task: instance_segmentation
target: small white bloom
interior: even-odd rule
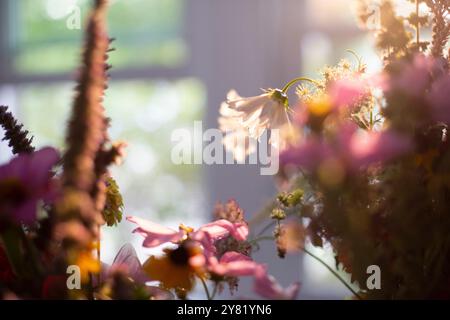
[[[238,111],[230,116],[240,118],[240,121],[243,127],[248,129],[251,137],[257,139],[261,136],[265,129],[278,129],[288,122],[287,107],[287,97],[280,89],[270,89],[269,90],[265,90],[263,94],[258,96],[245,98],[239,96],[236,91],[233,90],[228,93],[226,103],[231,110]]]
[[[289,120],[287,112],[288,108],[288,103],[287,96],[279,89],[264,90],[263,94],[258,96],[245,98],[239,96],[235,90],[231,90],[227,96],[227,100],[221,104],[220,111],[219,125],[221,130],[226,133],[224,144],[227,149],[232,151],[235,159],[240,160],[245,159],[245,156],[255,151],[255,143],[252,143],[252,139],[259,140],[266,129],[278,129],[282,130],[289,126]],[[270,141],[278,147],[279,141]]]
[[[256,142],[254,139],[250,138],[248,130],[242,126],[238,112],[232,109],[230,109],[226,102],[223,102],[220,108],[220,112],[221,116],[218,120],[220,130],[224,132],[225,134],[223,141],[225,148],[233,153],[234,158],[239,162],[243,162],[245,160],[246,156],[256,151]]]

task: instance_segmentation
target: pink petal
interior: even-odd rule
[[[189,264],[191,267],[200,268],[205,266],[206,262],[206,260],[205,256],[201,254],[197,254],[189,258]]]
[[[350,145],[349,155],[351,156],[353,164],[358,167],[365,166],[378,162],[388,161],[394,158],[410,151],[412,147],[411,141],[405,137],[398,134],[392,131],[386,131],[384,132],[370,132],[356,133],[348,140]]]
[[[51,176],[50,170],[56,165],[60,158],[58,151],[55,149],[50,147],[46,147],[31,154],[28,171],[29,170],[31,181],[34,187],[38,187],[46,184]]]
[[[32,198],[28,199],[24,202],[14,211],[13,218],[16,222],[21,223],[28,225],[32,224],[36,219],[37,217],[37,207],[39,199],[35,198]]]
[[[242,241],[246,240],[249,232],[247,224],[242,222],[236,223],[232,223],[229,221],[224,219],[220,219],[208,224],[202,226],[195,232],[204,232],[208,233],[213,240],[217,240],[223,238],[229,234],[237,240]]]
[[[216,248],[214,244],[214,241],[209,234],[205,232],[200,230],[190,234],[190,238],[198,242],[202,245],[203,249],[203,252],[206,258],[208,259],[216,254]]]
[[[349,106],[355,103],[366,93],[366,89],[363,82],[359,79],[360,80],[354,79],[345,79],[336,82],[332,86],[330,90],[331,97],[335,105],[339,108],[345,106]]]
[[[290,165],[298,166],[309,171],[314,171],[320,164],[323,160],[331,156],[333,152],[329,146],[325,143],[317,138],[311,137],[306,140],[301,144],[297,146],[291,147],[280,154],[280,165],[283,167]]]
[[[237,252],[227,252],[222,257],[218,263],[217,258],[213,257],[209,262],[209,270],[217,275],[235,277],[247,276],[251,276],[255,274],[256,270],[261,267],[259,264],[254,261],[249,257],[244,255]]]
[[[133,216],[128,216],[127,220],[134,223],[139,227],[132,231],[141,235],[146,238],[145,239],[142,246],[149,248],[158,246],[164,243],[171,242],[176,242],[182,239],[185,235],[184,231],[176,231],[170,228],[165,227],[141,218]]]
[[[261,267],[256,270],[255,276],[254,291],[261,296],[268,299],[275,300],[292,300],[297,297],[300,286],[301,285],[297,282],[286,288],[282,288],[280,284],[276,281],[274,277],[268,274],[266,268]]]
[[[226,252],[222,257],[221,256],[220,263],[227,263],[239,261],[250,261],[252,260],[250,257],[234,251],[228,251],[230,252]]]
[[[111,268],[124,268],[132,279],[138,283],[145,284],[145,282],[150,281],[148,277],[145,274],[142,269],[142,265],[139,260],[137,256],[136,252],[134,248],[131,244],[126,244],[121,247],[114,260]]]

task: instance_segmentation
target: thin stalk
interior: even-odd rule
[[[338,273],[321,259],[317,256],[305,248],[301,249],[307,254],[319,262],[329,270],[340,282],[344,284],[346,288],[350,290],[357,298],[361,300],[362,298]],[[274,237],[270,236],[263,236],[254,239],[250,241],[251,244],[255,244],[259,241],[264,240],[274,240]]]
[[[218,291],[218,282],[215,282],[213,290],[211,294],[211,299],[212,301],[215,297]]]
[[[361,300],[363,298],[356,292],[355,292],[353,288],[332,268],[321,259],[317,256],[311,252],[304,248],[303,247],[303,251],[310,256],[319,262],[329,270],[340,282],[344,284],[346,288],[350,290],[357,298]]]
[[[318,85],[320,84],[316,81],[309,78],[303,77],[299,77],[290,81],[283,87],[282,91],[283,93],[287,93],[287,92],[291,86],[298,82],[302,81],[306,81],[312,83],[316,85]]]
[[[356,59],[358,63],[358,71],[360,71],[362,67],[362,58],[359,56],[358,55],[354,50],[348,49],[346,51],[353,55]]]
[[[249,241],[250,244],[255,244],[260,241],[267,240],[272,240],[276,239],[272,236],[261,236]]]
[[[267,225],[259,232],[258,231],[257,237],[258,237],[263,234],[272,227],[275,223],[276,222],[272,221]]]
[[[210,294],[209,290],[206,284],[206,283],[203,278],[199,277],[200,279],[206,294],[207,298],[207,300],[212,300],[212,298]]]

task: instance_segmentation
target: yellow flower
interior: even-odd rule
[[[166,249],[164,255],[160,257],[151,256],[143,265],[144,270],[152,280],[160,281],[163,287],[170,289],[180,289],[188,292],[193,288],[195,276],[202,277],[204,276],[203,265],[196,262],[203,259],[203,253],[201,248],[196,244],[190,240],[186,240],[179,245],[176,249]]]
[[[99,273],[101,268],[100,261],[95,257],[94,256],[91,250],[84,250],[82,251],[77,254],[76,264],[80,269],[81,282],[86,284],[89,280],[89,274],[95,274]]]
[[[307,106],[310,113],[318,117],[323,116],[329,113],[331,109],[332,105],[331,100],[328,96],[329,95],[321,95],[323,96],[316,97],[307,103]]]

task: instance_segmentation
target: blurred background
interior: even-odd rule
[[[215,202],[235,198],[249,217],[261,210],[276,192],[272,176],[260,176],[258,165],[173,165],[170,159],[172,131],[177,128],[193,129],[194,120],[203,120],[203,129],[217,127],[218,107],[230,88],[236,88],[243,96],[258,95],[260,88],[279,87],[298,75],[317,76],[317,71],[326,64],[334,64],[342,58],[354,59],[345,51],[350,48],[361,55],[371,71],[379,68],[380,62],[372,47],[371,38],[358,29],[353,11],[355,0],[110,0],[109,27],[116,51],[111,54],[112,76],[105,103],[107,114],[112,118],[111,137],[129,142],[127,158],[123,165],[112,170],[125,199],[125,214],[141,216],[176,228],[180,222],[196,227],[210,218]],[[80,57],[84,23],[89,11],[89,0],[0,0],[0,104],[8,105],[34,136],[35,146],[53,145],[64,149],[63,130],[70,111],[74,85],[74,77]],[[255,259],[268,264],[270,272],[284,285],[300,279],[302,286],[300,298],[317,299],[345,298],[350,293],[321,265],[310,258],[297,255],[281,260],[277,258],[274,244],[268,241],[255,255]],[[102,255],[105,262],[112,262],[117,251],[125,242],[132,242],[143,262],[152,251],[140,248],[142,239],[130,233],[132,226],[124,220],[118,228],[103,228]],[[242,281],[239,296],[251,297],[251,281]],[[79,11],[83,28],[69,28],[67,23]],[[0,147],[0,161],[5,162],[12,155],[3,142]],[[334,260],[329,252],[310,249],[333,266]],[[221,297],[229,298],[226,290]]]

